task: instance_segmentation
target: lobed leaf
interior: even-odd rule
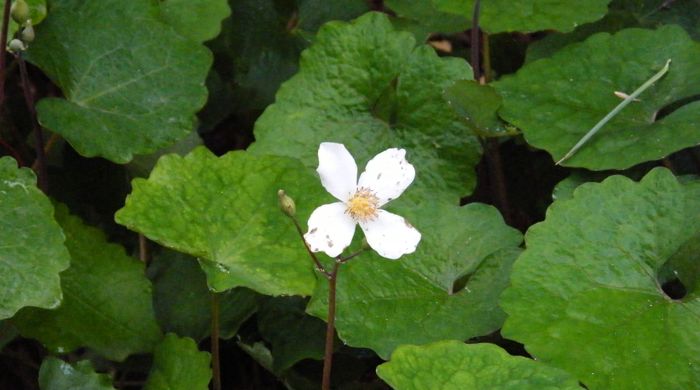
[[[338,275],[336,327],[339,337],[350,346],[371,348],[385,359],[398,345],[410,343],[419,344],[445,339],[465,339],[490,333],[501,326],[505,315],[497,305],[498,297],[508,283],[511,264],[517,256],[522,238],[520,233],[506,225],[495,208],[481,204],[472,204],[460,207],[436,203],[424,204],[415,209],[400,209],[398,214],[408,218],[422,234],[422,239],[415,253],[394,261],[389,261],[371,253],[364,254],[342,266]],[[319,283],[307,310],[315,316],[326,318],[327,298],[327,283]]]
[[[544,389],[552,390],[559,389],[581,389],[576,379],[565,371],[525,358],[511,355],[496,345],[483,343],[479,344],[465,344],[459,341],[448,340],[422,346],[404,345],[397,348],[389,362],[380,365],[377,369],[377,374],[396,390],[449,389],[471,389],[475,390],[508,389],[516,390],[525,389],[539,390]]]
[[[59,306],[62,296],[59,273],[69,267],[70,259],[68,251],[64,245],[64,235],[53,217],[54,210],[49,200],[36,186],[36,177],[29,168],[18,168],[15,160],[9,157],[1,157],[0,163],[0,319],[12,317],[21,307],[30,306],[50,309]]]
[[[605,33],[596,34],[582,43],[568,46],[549,58],[529,63],[514,76],[504,78],[494,85],[503,98],[503,105],[499,113],[504,119],[520,128],[529,144],[546,150],[557,160],[564,156],[593,126],[621,101],[614,92],[631,93],[661,68],[668,59],[672,60],[669,72],[660,80],[610,121],[573,156],[561,165],[597,170],[624,169],[643,162],[662,158],[673,152],[699,143],[700,104],[694,97],[700,93],[700,43],[694,41],[678,26],[665,26],[657,30],[625,29],[613,35]]]
[[[50,16],[36,30],[36,41],[31,45],[28,58],[62,89],[65,98],[43,98],[37,105],[37,114],[42,125],[64,137],[81,155],[89,157],[100,156],[118,163],[125,163],[131,160],[134,154],[148,154],[185,137],[194,127],[196,113],[207,101],[204,81],[212,61],[212,56],[206,48],[177,34],[158,19],[157,5],[149,1],[102,0],[98,2],[86,0],[50,0]]]
[[[526,236],[527,248],[514,265],[510,287],[502,294],[501,305],[508,314],[502,333],[505,337],[522,342],[535,358],[570,371],[591,389],[650,388],[691,388],[700,381],[700,299],[693,283],[688,285],[685,297],[670,297],[664,291],[664,283],[669,282],[667,264],[679,266],[686,282],[697,278],[697,266],[685,267],[698,262],[688,244],[697,241],[700,212],[700,184],[696,180],[683,185],[666,169],[654,169],[638,183],[621,176],[613,176],[600,183],[582,184],[573,193],[573,197],[555,202],[548,211],[545,221],[530,228]]]
[[[302,54],[300,71],[280,88],[274,104],[268,107],[255,124],[256,142],[249,148],[252,153],[290,156],[300,159],[306,166],[315,168],[318,163],[314,145],[327,141],[343,143],[353,154],[360,165],[376,154],[390,147],[405,147],[412,164],[420,169],[409,197],[416,199],[425,196],[448,198],[453,202],[473,189],[475,182],[474,168],[480,157],[480,145],[469,129],[442,101],[442,90],[455,81],[470,79],[473,71],[465,61],[455,58],[439,58],[429,46],[415,47],[415,41],[411,34],[394,30],[386,15],[369,12],[351,23],[331,22],[321,28],[313,45]]]
[[[54,310],[25,308],[16,315],[13,321],[24,337],[36,338],[54,352],[66,353],[81,347],[88,347],[110,360],[123,361],[129,354],[150,352],[162,336],[156,322],[151,302],[151,285],[143,274],[144,268],[142,263],[126,255],[122,246],[109,243],[99,229],[84,225],[80,219],[69,214],[65,206],[59,205],[56,209],[56,217],[66,235],[66,244],[72,260],[70,268],[61,274],[61,286],[64,292],[64,298],[60,307]]]
[[[325,195],[317,179],[297,161],[289,158],[269,156],[255,156],[247,152],[231,152],[218,158],[203,147],[199,147],[185,157],[167,155],[161,158],[148,179],[136,179],[132,182],[133,192],[127,199],[125,207],[116,213],[115,218],[117,222],[143,234],[165,246],[199,257],[210,287],[219,292],[240,286],[244,286],[268,295],[311,295],[315,280],[312,264],[290,219],[278,209],[277,189],[283,188],[297,201],[299,221],[305,221],[314,207],[323,203]]]

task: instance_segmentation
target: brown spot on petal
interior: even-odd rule
[[[316,227],[312,229],[309,231],[309,234],[311,234],[315,233],[318,229]]]
[[[329,240],[327,243],[329,248],[332,248],[334,246],[333,242]]]

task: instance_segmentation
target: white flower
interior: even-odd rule
[[[421,238],[421,234],[402,217],[381,209],[383,205],[396,198],[411,184],[415,176],[415,169],[405,158],[405,150],[393,148],[383,151],[371,159],[357,181],[357,164],[343,144],[326,142],[320,144],[318,152],[319,162],[318,171],[323,187],[340,202],[322,205],[311,214],[308,223],[309,231],[303,236],[313,252],[324,251],[328,256],[337,257],[351,243],[357,223],[361,226],[370,247],[383,257],[396,260],[403,255],[414,252]]]

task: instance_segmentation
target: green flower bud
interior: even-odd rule
[[[27,26],[23,28],[20,35],[22,40],[26,43],[32,43],[35,38],[35,32],[32,25],[28,24]]]
[[[288,216],[293,217],[296,212],[296,208],[294,200],[286,194],[284,190],[280,189],[278,192],[279,204],[281,210]]]
[[[18,39],[12,39],[8,45],[7,49],[11,52],[15,53],[24,51],[26,48],[25,44],[20,40]]]
[[[25,0],[15,0],[11,7],[11,15],[14,21],[21,25],[22,25],[29,19],[30,15],[30,10],[28,5]]]

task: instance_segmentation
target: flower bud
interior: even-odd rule
[[[30,15],[30,10],[28,5],[25,0],[15,0],[11,7],[11,15],[14,21],[20,25],[22,25],[29,19]]]
[[[296,212],[296,208],[294,200],[286,194],[284,190],[280,189],[278,192],[279,204],[281,210],[288,216],[293,217]]]
[[[26,46],[25,45],[21,40],[17,39],[12,39],[8,45],[7,50],[13,53],[23,52],[22,51],[26,50]]]
[[[20,35],[22,40],[26,43],[30,43],[34,41],[35,37],[35,32],[30,22],[26,27],[23,28]]]

